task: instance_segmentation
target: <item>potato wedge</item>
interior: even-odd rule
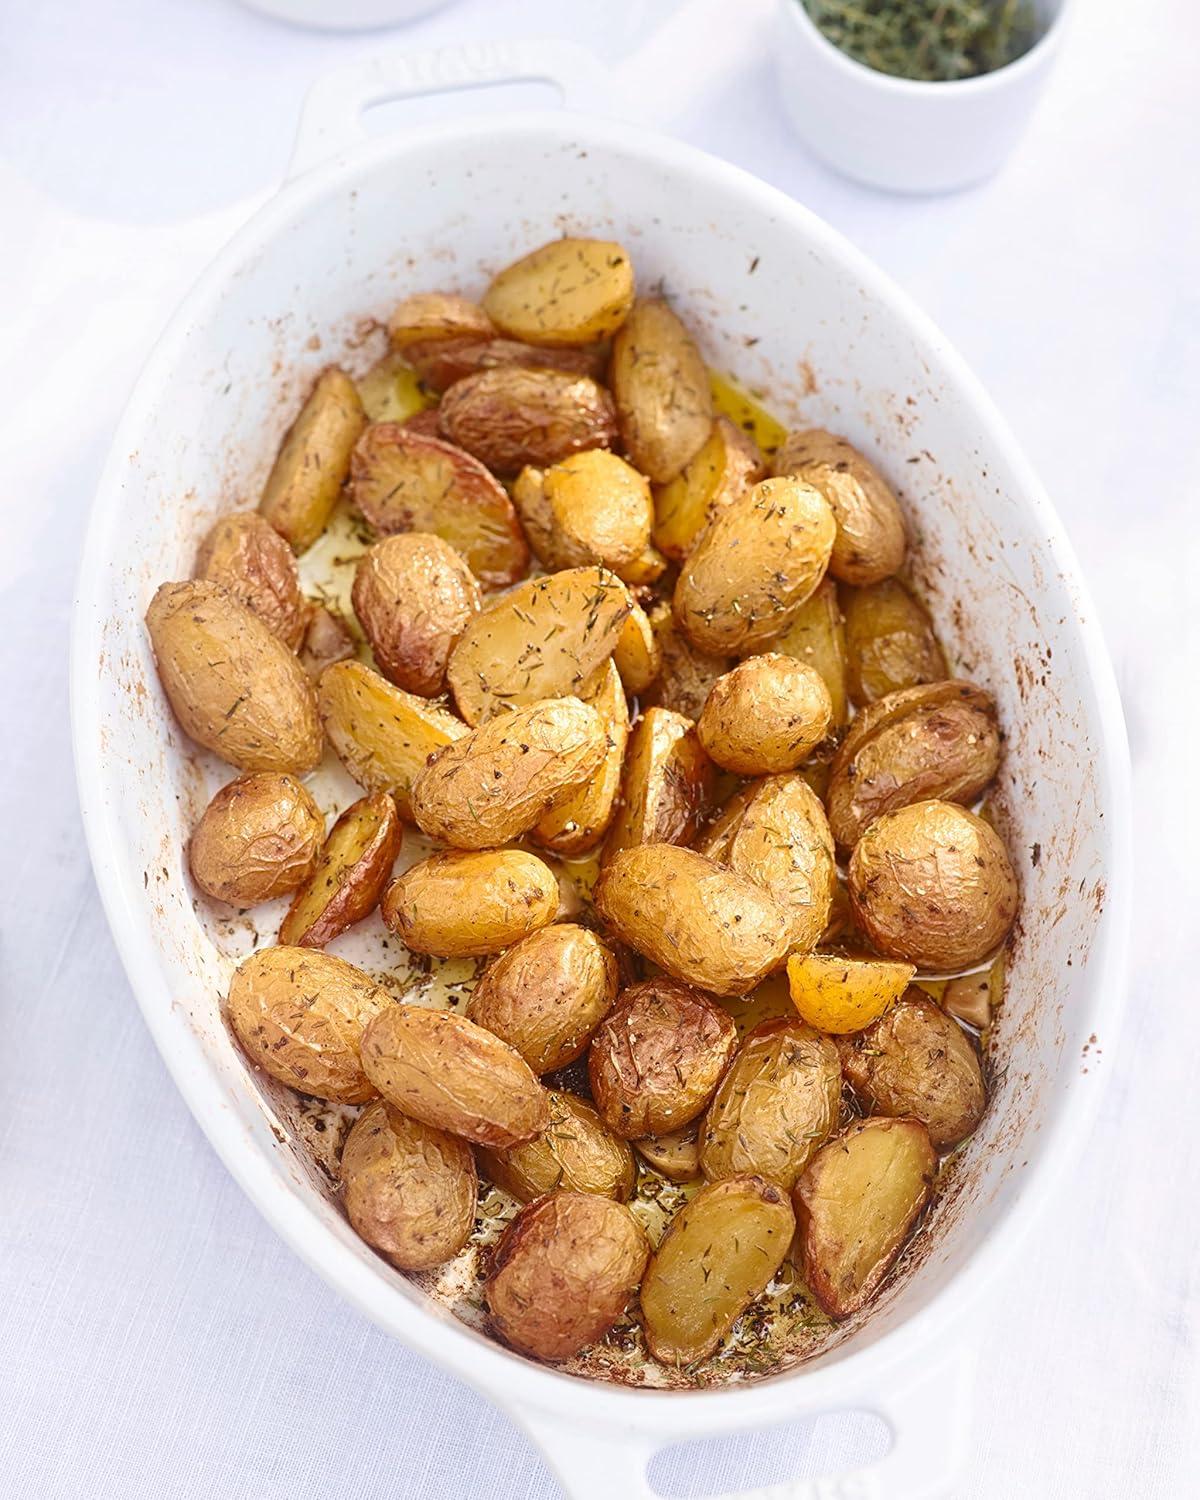
[[[555,923],[530,935],[496,959],[482,974],[468,1002],[467,1015],[514,1047],[538,1076],[564,1067],[583,1055],[591,1037],[615,1003],[618,985],[618,965],[613,951],[596,933],[575,924]]]
[[[723,997],[744,994],[784,961],[788,948],[786,918],[771,897],[753,881],[694,852],[663,842],[625,849],[607,862],[592,897],[597,910],[619,938],[676,978]]]
[[[613,658],[615,665],[625,689],[631,695],[641,695],[656,680],[662,665],[662,653],[648,617],[640,605],[635,603],[621,628]]]
[[[653,509],[649,486],[645,478],[622,459],[604,449],[596,448],[575,454],[544,470],[542,484],[552,535],[557,567],[600,564],[618,571],[641,558],[649,546]]]
[[[786,772],[799,767],[826,737],[832,721],[832,704],[824,681],[814,669],[784,654],[767,653],[746,658],[714,683],[696,726],[698,737],[711,759],[725,769],[747,777]]]
[[[460,381],[485,370],[513,367],[525,369],[549,369],[602,381],[607,364],[607,345],[599,344],[583,347],[544,348],[500,337],[464,336],[449,338],[432,338],[407,345],[402,356],[412,367],[411,373],[428,389],[442,394]]]
[[[353,657],[355,653],[355,640],[348,627],[339,614],[323,605],[313,605],[310,610],[299,658],[306,673],[314,683],[318,682],[326,667]]]
[[[650,610],[649,618],[661,659],[658,675],[645,694],[645,701],[669,709],[694,721],[699,718],[712,686],[733,664],[729,657],[704,652],[696,647],[679,628],[669,602],[663,601]]]
[[[332,367],[323,372],[285,438],[264,487],[258,506],[262,516],[299,552],[305,551],[323,533],[348,475],[352,450],[367,422],[355,383],[339,369]]]
[[[854,1122],[816,1155],[796,1187],[794,1196],[800,1265],[806,1283],[823,1310],[834,1319],[844,1319],[861,1310],[872,1299],[888,1275],[932,1193],[937,1160],[924,1127],[915,1120],[873,1118]]]
[[[791,475],[815,486],[830,504],[837,522],[837,533],[829,565],[831,576],[854,586],[871,585],[895,574],[903,564],[906,548],[905,521],[896,496],[879,471],[847,440],[820,428],[791,433],[774,459],[773,472],[777,475]]]
[[[744,813],[732,831],[725,861],[731,870],[756,882],[769,893],[786,920],[789,951],[810,951],[819,942],[829,921],[836,881],[834,846],[822,805],[800,775],[764,778],[748,801]]]
[[[322,755],[323,737],[312,687],[300,663],[267,624],[220,586],[204,581],[160,585],[147,609],[146,622],[162,687],[180,725],[194,741],[243,771],[305,772],[314,768]]]
[[[712,428],[714,412],[707,368],[687,328],[666,302],[656,299],[637,301],[614,339],[610,375],[622,440],[634,466],[656,484],[664,484],[677,477],[703,446]]]
[[[424,833],[460,850],[499,848],[533,829],[545,813],[558,806],[591,778],[606,754],[606,726],[596,710],[576,697],[544,700],[488,722],[436,753],[414,780],[411,796],[413,817]]]
[[[540,819],[533,832],[533,838],[541,846],[563,857],[570,858],[589,852],[603,839],[611,823],[620,793],[623,767],[629,731],[629,713],[623,685],[613,658],[602,666],[592,681],[580,689],[581,697],[599,713],[605,729],[606,746],[600,766],[582,786]]]
[[[479,1152],[480,1169],[489,1180],[524,1204],[546,1193],[561,1190],[593,1194],[626,1203],[632,1195],[636,1179],[636,1165],[629,1145],[609,1131],[594,1108],[572,1093],[547,1090],[551,1122],[535,1139],[504,1151],[481,1148]]]
[[[476,726],[497,714],[545,699],[579,694],[593,675],[612,656],[633,601],[617,576],[598,566],[566,570],[526,582],[495,600],[470,622],[451,654],[446,675],[459,712],[468,723]]]
[[[489,337],[495,334],[495,327],[485,311],[480,305],[459,294],[444,292],[419,292],[405,297],[393,311],[388,320],[388,334],[393,349],[403,350],[418,342],[466,336]]]
[[[594,239],[564,237],[539,247],[496,274],[483,298],[483,307],[497,328],[510,337],[535,345],[555,346],[584,344],[612,335],[626,319],[634,300],[634,271],[629,255],[619,243]]]
[[[632,1142],[634,1150],[652,1168],[670,1181],[680,1183],[693,1181],[700,1176],[699,1153],[700,1120],[695,1120],[680,1129],[661,1135],[645,1137]]]
[[[838,593],[845,623],[847,693],[854,704],[861,708],[895,691],[921,684],[945,681],[948,675],[946,661],[927,612],[898,579],[892,578],[864,588],[843,587]]]
[[[328,836],[312,874],[297,893],[280,927],[278,943],[319,949],[376,909],[401,846],[402,830],[395,803],[387,792],[379,792],[355,802],[342,813]]]
[[[686,558],[700,533],[716,514],[766,475],[766,467],[753,439],[724,416],[716,416],[706,442],[678,476],[666,484],[654,487],[655,522],[653,532],[654,543],[667,557],[679,562]]]
[[[463,556],[439,536],[416,532],[386,537],[369,548],[356,565],[352,594],[353,609],[372,647],[376,663],[387,678],[406,691],[430,698],[444,690],[446,666],[454,645],[482,604],[479,585]]]
[[[750,1031],[720,1084],[705,1115],[700,1136],[700,1165],[708,1180],[719,1180],[747,1173],[757,1174],[790,1190],[815,1152],[837,1128],[841,1105],[841,1065],[835,1045],[797,1020],[770,1020]]]
[[[731,1332],[737,1320],[772,1281],[783,1262],[794,1233],[795,1217],[786,1193],[779,1186],[750,1174],[708,1184],[678,1212],[645,1271],[641,1289],[641,1305],[648,1346],[655,1359],[668,1366],[689,1366],[713,1353]]]
[[[695,836],[713,797],[715,771],[690,721],[664,708],[650,707],[631,734],[624,767],[622,801],[613,822],[605,848],[605,861],[634,845],[659,843],[688,844]]]
[[[835,584],[827,577],[800,608],[785,631],[771,644],[774,651],[793,657],[816,670],[822,678],[830,695],[832,727],[841,729],[848,721],[847,666],[844,625]]]
[[[428,411],[430,399],[423,389],[418,374],[398,352],[391,351],[375,364],[357,383],[358,393],[368,420],[373,423],[404,423]]]
[[[516,849],[493,851],[449,851],[429,857],[406,870],[386,889],[381,907],[385,923],[411,951],[446,957],[482,956],[500,952],[556,919],[560,898],[557,880],[547,865],[532,854]]]
[[[650,1249],[644,1233],[628,1209],[606,1197],[560,1190],[536,1200],[516,1215],[496,1247],[484,1292],[497,1334],[512,1347],[535,1358],[551,1361],[566,1360],[603,1336],[618,1321],[641,1280]]]
[[[293,947],[277,947],[258,950],[243,961],[233,975],[226,1004],[227,1017],[237,1039],[253,1063],[278,1081],[306,1094],[343,1103],[361,1103],[375,1096],[376,1090],[364,1072],[359,1056],[364,1027],[392,1004],[391,995],[359,969],[323,952]]]
[[[478,1177],[470,1147],[456,1137],[408,1117],[381,1099],[368,1105],[349,1132],[343,1147],[340,1170],[344,1206],[355,1232],[402,1270],[425,1270],[443,1263],[461,1251],[474,1227]]]
[[[510,498],[485,467],[460,447],[396,423],[378,423],[368,426],[353,449],[350,497],[369,523],[381,534],[416,532],[437,535],[462,555],[475,576],[486,586],[504,586],[523,576],[528,568],[528,548]]]
[[[223,516],[211,527],[199,549],[194,576],[222,586],[262,620],[293,652],[300,646],[308,620],[309,606],[301,593],[295,557],[284,538],[256,510]]]
[[[308,790],[292,776],[278,773],[260,773],[241,777],[221,788],[210,802],[192,834],[187,856],[194,881],[207,895],[236,907],[247,908],[295,890],[309,877],[318,860],[324,836],[324,818]]]
[[[330,744],[352,777],[369,792],[390,791],[402,816],[411,819],[411,787],[432,754],[470,733],[467,726],[449,712],[389,684],[384,678],[358,661],[344,661],[325,669],[318,683],[318,704],[321,721]]]
[[[525,466],[547,467],[583,450],[612,447],[617,437],[616,415],[609,392],[589,377],[558,370],[503,367],[483,370],[456,383],[445,394],[438,409],[440,430],[445,439],[472,454],[496,475],[515,475]]]
[[[550,1124],[546,1093],[519,1055],[494,1035],[457,1014],[409,1004],[392,1004],[369,1023],[361,1039],[362,1068],[385,1100],[411,1118],[481,1145],[507,1148],[532,1139]]]
[[[788,961],[788,978],[792,1002],[801,1018],[816,1030],[828,1034],[842,1034],[858,1031],[872,1024],[904,993],[916,973],[913,965],[871,959],[857,960],[831,955],[810,953],[792,955]]]
[[[617,574],[632,588],[641,588],[648,587],[657,581],[667,570],[668,561],[651,543],[639,556],[630,562],[621,565]]]

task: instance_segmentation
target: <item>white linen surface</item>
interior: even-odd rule
[[[203,263],[282,175],[303,90],[329,65],[372,48],[502,36],[570,36],[615,63],[674,8],[667,0],[466,0],[390,36],[333,37],[277,26],[228,0],[11,0],[0,17],[0,346],[3,740],[0,906],[3,988],[0,1048],[0,1496],[63,1500],[293,1500],[558,1495],[556,1483],[524,1436],[485,1402],[347,1308],[269,1232],[208,1148],[151,1045],[108,936],[79,829],[67,727],[66,636],[80,537],[114,421],[152,338]],[[1189,0],[1087,0],[1030,134],[1001,178],[959,197],[911,201],[863,191],[823,170],[788,135],[764,47],[739,54],[714,28],[710,50],[729,67],[670,120],[675,133],[757,172],[831,219],[916,295],[988,383],[1046,481],[1078,549],[1111,642],[1129,718],[1137,787],[1139,889],[1127,1025],[1098,1061],[1113,1073],[1093,1139],[1023,1253],[961,1336],[976,1346],[979,1371],[964,1497],[1175,1497],[1198,1493],[1200,1179],[1187,1132],[1194,1122],[1196,887],[1189,861],[1200,828],[1194,760],[1200,448],[1200,21]],[[849,1414],[659,1463],[654,1476],[668,1492],[704,1494],[834,1469],[880,1452],[879,1424]],[[421,118],[462,103],[414,106]]]

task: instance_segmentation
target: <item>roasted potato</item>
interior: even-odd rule
[[[755,882],[692,851],[662,842],[622,850],[606,864],[592,897],[597,910],[619,938],[677,978],[721,996],[742,995],[783,962],[788,950],[787,920],[777,903]]]
[[[680,571],[674,594],[674,610],[682,630],[699,649],[715,654],[745,654],[784,632],[824,575],[835,533],[833,514],[824,498],[812,487],[788,478],[766,479],[729,503],[702,532]]]
[[[330,833],[310,877],[298,891],[280,926],[279,944],[321,948],[376,908],[401,846],[402,828],[392,796],[382,791],[355,802],[341,814]]]
[[[390,995],[358,968],[323,952],[293,947],[276,947],[258,950],[243,961],[233,975],[227,999],[227,1018],[239,1042],[253,1063],[279,1081],[306,1094],[343,1103],[363,1103],[377,1092],[363,1069],[359,1053],[365,1026],[392,1004]]]
[[[832,727],[841,729],[848,721],[847,671],[844,623],[834,582],[826,577],[796,613],[786,631],[772,643],[772,650],[795,658],[816,670],[822,678],[830,695]]]
[[[817,1154],[794,1190],[800,1266],[806,1283],[823,1310],[834,1319],[844,1319],[863,1308],[880,1288],[930,1197],[936,1170],[936,1157],[924,1127],[916,1120],[874,1118],[856,1121]]]
[[[634,271],[628,254],[620,244],[602,240],[564,237],[539,247],[495,275],[483,299],[483,306],[495,326],[511,337],[535,345],[555,346],[585,344],[612,335],[626,319],[634,300]]]
[[[715,771],[699,740],[694,725],[684,717],[662,708],[649,707],[631,734],[623,771],[622,801],[613,822],[605,848],[605,860],[634,845],[657,843],[688,844],[695,836],[713,796]]]
[[[956,804],[933,800],[913,804],[875,819],[856,845],[848,866],[848,889],[856,922],[880,954],[917,965],[923,971],[957,971],[971,967],[992,953],[1005,939],[1015,919],[1018,903],[1017,883],[1003,841],[989,824]]]
[[[629,731],[629,712],[624,690],[614,658],[602,666],[592,680],[580,690],[582,696],[600,715],[605,730],[606,746],[600,766],[582,786],[540,819],[533,832],[533,839],[541,846],[563,857],[575,857],[591,850],[603,839],[612,819],[620,792],[623,766]]]
[[[592,449],[567,458],[543,471],[542,485],[553,538],[554,566],[563,567],[602,564],[617,572],[641,558],[649,547],[653,509],[648,482],[622,459],[604,449]]]
[[[662,663],[662,653],[648,617],[640,605],[634,604],[621,629],[613,659],[625,689],[631,695],[641,695],[657,679]]]
[[[461,1251],[473,1229],[477,1194],[477,1174],[470,1147],[452,1135],[404,1115],[382,1099],[368,1105],[349,1132],[343,1147],[340,1170],[344,1207],[355,1231],[402,1270],[425,1270],[443,1263]]]
[[[427,394],[423,391],[418,374],[400,353],[391,351],[375,364],[356,384],[366,416],[370,422],[406,422],[429,411]]]
[[[829,1034],[840,1034],[858,1031],[872,1024],[898,999],[912,981],[915,971],[913,965],[872,959],[855,960],[833,955],[809,953],[792,955],[788,962],[788,977],[792,1002],[801,1018],[819,1031]]]
[[[787,1253],[796,1225],[792,1208],[784,1189],[757,1176],[743,1175],[708,1184],[676,1214],[642,1278],[641,1305],[648,1346],[653,1356],[665,1365],[688,1366],[712,1354],[730,1333],[736,1321],[773,1280]]]
[[[412,813],[419,827],[432,837],[459,849],[497,848],[532,830],[545,813],[558,806],[597,771],[607,748],[606,727],[597,710],[575,697],[547,699],[483,724],[464,737],[438,751],[417,776],[411,792]]]
[[[873,1024],[862,1031],[836,1039],[845,1077],[864,1106],[873,1113],[892,1117],[911,1116],[924,1125],[934,1146],[943,1151],[957,1145],[977,1127],[986,1105],[986,1092],[978,1056],[966,1033],[923,992],[914,986]]]
[[[632,588],[645,588],[653,584],[667,571],[668,561],[651,543],[639,557],[629,563],[622,565],[618,575]]]
[[[326,667],[355,656],[355,640],[344,620],[334,611],[323,605],[313,605],[310,610],[299,658],[306,673],[312,681],[318,682]]]
[[[385,923],[412,951],[448,957],[482,956],[500,952],[556,919],[560,889],[553,873],[543,861],[521,849],[490,851],[447,851],[418,862],[393,881],[384,894],[382,910]]]
[[[314,768],[322,756],[323,736],[312,687],[299,661],[266,624],[222,587],[205,581],[161,585],[147,609],[146,621],[162,686],[180,725],[194,741],[244,771],[304,772]]]
[[[992,970],[959,976],[948,981],[940,1000],[941,1007],[952,1017],[980,1031],[984,1030],[990,1022],[994,987],[997,981],[996,965]]]
[[[460,337],[492,337],[496,331],[494,324],[482,307],[462,295],[446,292],[419,292],[405,297],[393,311],[388,321],[388,335],[394,350],[405,350],[417,343]]]
[[[411,818],[411,787],[431,754],[470,733],[466,725],[449,712],[389,684],[384,678],[358,661],[347,661],[334,664],[323,672],[318,685],[318,704],[321,721],[330,744],[352,777],[369,792],[391,791],[402,817]]]
[[[372,527],[382,534],[418,532],[438,536],[464,557],[472,573],[487,586],[505,586],[524,576],[528,568],[528,547],[510,498],[488,469],[460,447],[397,423],[375,423],[368,427],[353,449],[350,497]]]
[[[629,987],[596,1031],[588,1053],[588,1073],[593,1098],[604,1121],[614,1133],[628,1140],[669,1132],[689,1123],[704,1110],[737,1049],[736,1030],[730,1016],[710,999],[686,984],[659,977]]]
[[[847,693],[854,704],[862,707],[900,689],[947,679],[946,661],[927,612],[898,579],[893,578],[862,588],[843,587],[838,594],[844,618]]]
[[[444,690],[446,667],[453,647],[481,604],[480,587],[462,555],[439,536],[416,532],[384,538],[371,547],[357,563],[352,592],[353,609],[371,645],[378,668],[388,679],[406,691],[433,698]]]
[[[722,864],[727,863],[734,836],[740,826],[750,801],[759,789],[759,782],[743,786],[726,802],[714,819],[695,840],[693,847],[701,854]]]
[[[367,421],[356,387],[345,373],[333,366],[320,375],[300,414],[287,432],[258,503],[261,514],[299,552],[305,551],[324,531],[349,472],[351,453]]]
[[[968,804],[974,801],[996,774],[999,765],[1000,743],[993,698],[968,682],[951,681],[897,691],[868,706],[856,717],[833,762],[826,801],[831,829],[839,846],[851,850],[874,818],[914,802],[932,799]]]
[[[606,1197],[560,1190],[536,1200],[518,1214],[497,1244],[484,1290],[494,1327],[504,1341],[524,1354],[548,1361],[566,1360],[603,1336],[618,1321],[641,1280],[650,1249],[644,1233],[628,1209]]]
[[[791,771],[800,765],[826,737],[832,721],[832,704],[825,683],[814,669],[786,655],[771,653],[746,658],[714,683],[696,726],[697,734],[709,757],[723,768],[746,777]]]
[[[687,556],[699,534],[718,512],[765,476],[765,465],[754,441],[725,416],[717,416],[703,446],[675,479],[654,489],[654,543],[667,557],[679,562]]]
[[[193,833],[189,845],[189,863],[195,883],[210,897],[244,909],[295,890],[309,877],[318,860],[324,836],[324,818],[308,790],[291,775],[267,772],[241,777],[221,788],[210,802]]]
[[[699,1152],[700,1120],[695,1120],[680,1129],[661,1135],[645,1137],[632,1143],[635,1150],[648,1165],[672,1182],[681,1183],[692,1181],[700,1176]]]
[[[707,368],[688,330],[669,306],[661,300],[637,301],[614,338],[610,374],[622,441],[635,467],[658,485],[675,479],[703,446],[712,428],[714,412]]]
[[[447,675],[460,714],[474,726],[499,713],[549,698],[580,694],[589,680],[612,655],[633,602],[617,576],[599,566],[566,570],[529,581],[498,598],[471,621],[451,654]]]
[[[481,1145],[506,1148],[532,1139],[550,1124],[546,1092],[517,1053],[493,1034],[458,1014],[407,1004],[391,1004],[367,1025],[360,1044],[363,1070],[385,1100],[415,1120]]]
[[[903,514],[892,490],[877,469],[848,441],[820,428],[792,433],[774,458],[774,474],[794,476],[818,488],[831,507],[837,523],[837,534],[828,568],[833,577],[855,586],[871,585],[895,574],[903,564],[906,548]]]
[[[563,923],[547,926],[525,938],[494,961],[482,974],[469,1000],[467,1015],[516,1049],[535,1073],[540,1075],[566,1066],[582,1056],[592,1035],[609,1012],[618,994],[618,963],[613,951],[597,934],[576,924]]]
[[[670,604],[664,601],[653,608],[648,616],[659,652],[661,665],[656,678],[645,695],[645,701],[676,712],[694,721],[699,718],[712,686],[733,664],[728,657],[710,654],[696,648],[679,628]]]
[[[532,1140],[504,1151],[479,1148],[480,1168],[488,1179],[521,1202],[528,1202],[544,1194],[562,1189],[601,1196],[625,1203],[631,1197],[636,1179],[636,1165],[629,1145],[609,1131],[594,1108],[573,1094],[548,1089],[547,1094],[551,1119],[546,1129]]]
[[[198,552],[195,576],[224,588],[261,619],[292,651],[298,650],[305,633],[310,607],[301,593],[295,557],[286,540],[256,511],[245,511],[221,517],[208,532]]]
[[[583,347],[546,348],[495,336],[463,336],[450,338],[432,338],[411,344],[405,348],[403,356],[423,385],[433,391],[444,393],[456,383],[482,371],[499,368],[546,369],[602,380],[607,364],[607,345],[599,344]]]
[[[447,440],[470,453],[495,474],[516,475],[526,464],[544,468],[586,449],[611,447],[617,436],[616,416],[610,393],[591,378],[548,368],[526,369],[511,366],[483,370],[452,385],[439,404],[439,430]]]

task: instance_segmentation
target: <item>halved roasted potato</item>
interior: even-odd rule
[[[603,839],[610,825],[619,796],[629,730],[629,712],[624,689],[614,658],[602,666],[591,682],[580,689],[582,699],[596,709],[604,725],[606,746],[601,764],[584,784],[540,819],[533,832],[535,842],[558,855],[569,858],[587,853]]]
[[[196,577],[222,586],[268,625],[291,650],[296,651],[304,637],[310,606],[301,593],[295,557],[287,542],[257,510],[226,515],[216,521],[203,540],[197,557]]]
[[[676,712],[694,721],[699,718],[712,686],[732,665],[731,658],[705,652],[696,647],[679,628],[670,603],[663,600],[651,610],[648,616],[661,659],[660,671],[645,694],[645,701]]]
[[[713,795],[715,772],[691,721],[664,708],[649,707],[630,736],[623,774],[621,802],[606,842],[605,859],[609,860],[621,851],[639,844],[662,843],[689,844],[699,827]]]
[[[947,680],[947,664],[927,611],[897,578],[888,578],[876,584],[860,588],[844,587],[838,593],[844,618],[847,692],[852,702],[860,708],[900,689]]]
[[[189,865],[197,886],[214,898],[244,909],[292,891],[305,882],[318,860],[324,836],[324,818],[308,790],[292,775],[266,772],[237,778],[216,792],[194,830],[188,848]]]
[[[394,349],[402,350],[417,342],[466,336],[487,337],[494,335],[495,327],[482,307],[462,295],[445,292],[419,292],[405,297],[393,311],[388,321],[388,335]]]
[[[698,737],[711,759],[725,769],[746,777],[794,771],[827,736],[832,720],[832,704],[824,681],[812,667],[777,652],[747,657],[713,684],[696,726]]]
[[[602,380],[607,363],[608,346],[601,344],[579,347],[547,348],[496,336],[467,336],[427,339],[405,346],[403,357],[412,368],[411,372],[428,390],[443,393],[460,381],[485,370],[513,367],[525,369],[548,369]]]
[[[341,814],[327,838],[312,874],[297,892],[279,930],[279,944],[321,948],[346,929],[370,914],[377,906],[401,846],[402,828],[392,796],[382,791],[355,802]]]
[[[286,434],[261,496],[258,510],[298,553],[307,549],[325,529],[349,471],[352,450],[367,423],[355,383],[342,371],[332,366],[320,376],[297,418]]]
[[[390,351],[371,368],[356,384],[367,419],[374,423],[405,423],[429,409],[429,397],[423,389],[418,374],[398,351]]]
[[[648,617],[640,605],[635,603],[621,630],[614,653],[613,660],[626,691],[632,695],[642,694],[657,679],[662,663],[662,653]]]
[[[707,368],[687,328],[665,301],[653,299],[637,302],[614,338],[610,374],[623,443],[635,467],[659,485],[674,479],[694,457],[708,438],[713,422],[713,404]]]
[[[725,862],[730,869],[756,882],[769,894],[785,918],[790,952],[809,951],[820,941],[829,920],[837,880],[833,841],[822,805],[800,774],[764,778],[754,789],[735,825],[730,828]]]
[[[597,239],[564,237],[539,247],[496,274],[483,298],[483,306],[493,323],[505,334],[535,345],[577,345],[608,337],[621,326],[634,302],[634,271],[629,255],[621,244]]]
[[[488,1179],[521,1202],[528,1202],[544,1194],[562,1189],[575,1192],[590,1193],[624,1203],[631,1197],[636,1179],[636,1166],[630,1146],[607,1128],[595,1109],[574,1094],[547,1089],[551,1123],[529,1142],[504,1150],[481,1148],[479,1154],[480,1167]]]
[[[826,577],[800,608],[785,631],[772,644],[772,650],[793,657],[816,670],[822,678],[830,695],[833,728],[840,728],[848,722],[847,668],[844,624],[835,583]]]
[[[555,919],[560,903],[559,884],[550,868],[534,855],[518,849],[488,851],[443,851],[413,865],[387,887],[382,903],[383,920],[411,951],[446,957],[469,957],[499,953]]]
[[[913,965],[872,959],[850,959],[828,954],[792,954],[788,961],[788,977],[792,1002],[801,1018],[819,1031],[829,1034],[840,1034],[858,1031],[872,1024],[904,993],[916,973]]]
[[[699,1152],[700,1120],[695,1120],[677,1130],[654,1136],[648,1136],[632,1142],[633,1148],[648,1165],[672,1182],[682,1183],[692,1181],[700,1176]]]
[[[612,447],[617,437],[616,417],[611,394],[590,377],[547,368],[529,369],[511,366],[483,370],[456,383],[445,393],[439,407],[439,429],[445,438],[474,456],[495,474],[515,475],[525,466],[546,467],[583,450]]]
[[[644,555],[649,545],[653,510],[648,481],[625,461],[604,449],[596,448],[570,456],[543,471],[542,485],[552,533],[555,567],[602,564],[619,573]]]
[[[717,416],[706,441],[680,474],[666,484],[654,487],[655,522],[652,536],[657,547],[670,559],[682,561],[688,554],[701,531],[717,513],[765,475],[765,464],[752,438],[724,416]]]

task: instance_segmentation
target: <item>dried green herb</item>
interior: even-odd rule
[[[950,81],[969,78],[995,71],[1025,54],[1038,39],[1039,27],[1032,0],[800,0],[824,37],[853,59],[877,71],[911,80]]]

